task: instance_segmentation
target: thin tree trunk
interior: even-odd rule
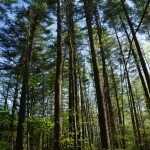
[[[90,150],[92,150],[92,142],[91,129],[90,124],[89,111],[89,104],[87,99],[86,104],[85,110],[86,116],[86,127],[87,133],[87,137],[89,144]]]
[[[114,72],[111,64],[111,70],[112,78],[114,86],[113,86],[115,94],[116,101],[118,113],[119,125],[120,130],[122,138],[121,139],[121,145],[122,147],[120,148],[126,148],[126,144],[124,132],[123,123],[122,119],[121,112],[120,108],[118,95],[116,82],[115,79]]]
[[[75,108],[76,118],[76,122],[77,128],[76,126],[77,131],[76,129],[77,133],[77,149],[80,150],[81,150],[81,141],[80,137],[81,139],[80,134],[80,125],[79,110],[79,101],[78,92],[77,77],[78,79],[77,74],[77,50],[75,46],[74,51],[74,56],[73,54],[74,58],[74,62],[73,60],[74,64],[74,79],[75,93]]]
[[[70,70],[69,77],[69,97],[70,109],[69,107],[70,113],[70,125],[71,125],[72,118],[71,117],[73,117],[74,120],[74,143],[75,149],[76,149],[80,150],[81,148],[80,130],[79,115],[79,108],[78,110],[79,104],[78,93],[77,76],[77,51],[75,39],[74,23],[73,18],[73,2],[69,0],[66,0],[66,6],[67,22],[68,30],[69,48],[69,72]],[[74,110],[73,114],[74,114],[73,116],[71,114],[72,114],[72,110]],[[73,107],[73,109],[70,108]],[[72,130],[71,127],[70,129]],[[74,108],[73,106],[74,104]]]
[[[101,84],[99,69],[98,60],[94,44],[93,33],[91,21],[91,17],[89,11],[89,7],[88,0],[84,0],[84,8],[85,12],[86,20],[88,31],[89,40],[90,44],[92,59],[93,70],[94,74],[95,84],[97,100],[99,116],[100,131],[101,137],[101,144],[102,148],[107,148],[109,147],[108,140],[108,132],[107,123],[106,114],[106,110],[104,102],[104,98],[102,89]]]
[[[150,98],[148,90],[146,86],[146,84],[143,76],[140,68],[140,64],[139,63],[134,49],[133,49],[131,44],[132,44],[130,37],[127,31],[124,23],[122,23],[122,25],[126,34],[128,41],[130,45],[130,49],[132,52],[135,62],[139,75],[143,88],[146,100],[146,104],[149,114],[150,112],[149,113],[150,108]]]
[[[137,145],[140,149],[141,150],[142,150],[142,144],[141,146],[142,142],[140,130],[139,123],[136,110],[134,98],[132,89],[131,84],[129,77],[129,72],[128,72],[124,56],[122,48],[117,32],[113,21],[113,25],[117,39],[119,45],[120,51],[122,58],[124,66],[127,79],[128,86],[129,90],[129,96],[131,100],[130,104],[131,108],[131,112],[132,112],[131,114],[132,120],[135,116],[135,121],[136,129],[134,126],[133,129],[134,127],[136,131],[134,132],[137,132],[137,137],[136,136],[135,134],[135,138],[139,138],[138,139],[137,141],[136,139],[136,144],[140,144],[138,145]]]
[[[62,44],[61,21],[61,1],[59,0],[57,0],[57,61],[56,72],[55,89],[55,118],[54,135],[54,149],[60,150],[62,149],[61,145],[62,131],[62,122],[61,115],[62,109],[61,111],[62,95]]]
[[[108,114],[110,122],[109,126],[110,130],[111,138],[112,143],[111,146],[113,148],[118,148],[118,143],[116,137],[115,139],[116,134],[116,130],[114,118],[113,112],[112,101],[110,95],[110,91],[108,79],[108,76],[106,68],[106,61],[105,54],[102,41],[102,30],[101,23],[99,23],[100,17],[99,19],[99,15],[97,11],[97,8],[93,9],[95,10],[95,19],[98,32],[98,36],[100,48],[102,60],[103,72],[104,86],[104,90],[105,100],[107,104],[108,108]]]
[[[20,101],[20,106],[19,115],[17,131],[16,146],[16,150],[23,150],[23,124],[25,120],[25,112],[26,108],[27,90],[29,75],[30,66],[31,62],[32,50],[32,46],[35,32],[37,24],[38,18],[38,16],[36,16],[36,17],[33,24],[32,25],[30,32],[31,33],[29,39],[29,48],[27,50],[27,54],[26,54],[24,70],[23,75],[22,89]]]
[[[84,100],[83,87],[81,79],[80,70],[78,70],[79,78],[80,89],[81,101],[81,111],[82,125],[82,149],[84,150],[85,148],[85,112],[84,107],[85,103]]]
[[[150,78],[146,64],[144,59],[143,56],[140,46],[135,33],[133,26],[128,14],[125,4],[124,0],[121,0],[122,6],[124,12],[129,26],[133,37],[133,39],[135,43],[137,49],[138,55],[140,59],[141,64],[144,72],[145,78],[147,82],[147,85],[150,93]]]
[[[26,61],[26,66],[25,64],[24,74],[22,86],[22,91],[20,101],[20,105],[19,116],[18,123],[17,132],[16,147],[17,150],[23,150],[23,124],[25,119],[25,115],[26,101],[27,88],[28,80],[28,72],[29,74],[27,64],[27,59]]]
[[[17,107],[17,102],[18,94],[20,79],[20,71],[21,63],[22,59],[20,59],[20,63],[17,71],[16,80],[15,89],[13,102],[12,111],[12,117],[10,126],[10,130],[12,133],[11,141],[12,143],[12,150],[15,150],[15,146],[14,139],[15,141],[14,136],[14,120],[16,116],[15,115]]]

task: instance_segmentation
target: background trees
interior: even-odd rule
[[[74,150],[115,149],[131,149],[148,150],[150,141],[149,122],[150,94],[149,85],[149,65],[147,60],[149,60],[148,50],[145,45],[149,42],[149,27],[147,21],[149,17],[149,1],[110,1],[112,0],[102,1],[94,0],[90,1],[86,0],[80,1],[67,0],[49,1],[39,0],[41,1],[23,1],[19,2],[13,1],[1,2],[0,9],[2,16],[0,19],[0,78],[0,146],[3,149],[28,149],[32,150],[37,149],[47,150],[54,149]]]

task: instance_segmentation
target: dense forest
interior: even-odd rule
[[[0,103],[0,150],[107,150],[150,150],[150,46],[150,0],[47,0],[1,0],[0,3]]]

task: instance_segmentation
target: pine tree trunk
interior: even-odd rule
[[[69,0],[66,0],[66,8],[67,20],[68,34],[69,44],[68,42],[69,48],[69,103],[70,105],[69,109],[70,113],[69,117],[70,123],[69,122],[70,126],[71,126],[72,122],[74,123],[74,128],[73,130],[71,128],[73,127],[71,127],[70,128],[70,132],[72,132],[74,130],[74,143],[75,149],[76,149],[80,150],[81,148],[80,130],[79,115],[79,100],[78,95],[77,74],[77,51],[75,39],[74,23],[73,18],[73,2]],[[73,121],[72,120],[73,117]],[[75,115],[72,115],[73,114]]]
[[[119,126],[122,138],[121,139],[121,148],[125,149],[126,148],[126,144],[124,132],[123,122],[122,119],[121,112],[120,108],[118,95],[116,82],[115,79],[114,72],[112,67],[111,65],[111,70],[112,78],[114,86],[113,86],[115,94],[116,101],[118,114],[119,124]]]
[[[17,71],[16,80],[15,88],[14,95],[13,103],[12,110],[12,117],[10,126],[10,130],[12,133],[11,141],[12,143],[12,150],[16,149],[15,148],[15,146],[14,139],[15,141],[14,136],[14,120],[16,116],[15,115],[17,107],[17,103],[18,93],[19,88],[20,76],[20,68],[21,64],[20,66],[22,60],[20,60],[20,63]]]
[[[61,111],[62,95],[62,43],[61,26],[61,1],[59,0],[57,0],[57,61],[56,72],[55,89],[55,120],[54,124],[55,122],[54,131],[54,149],[60,150],[62,149],[61,145],[62,131],[62,124],[61,113],[62,109]]]
[[[91,17],[89,11],[90,13],[89,9],[88,0],[84,0],[84,8],[85,12],[86,20],[88,31],[89,40],[90,44],[92,59],[92,63],[93,67],[94,77],[96,92],[98,108],[99,115],[99,119],[101,139],[101,144],[102,148],[107,148],[109,147],[108,140],[108,132],[107,123],[106,114],[106,110],[104,102],[104,98],[102,90],[100,76],[98,64],[98,60],[94,44],[93,33],[91,21]]]
[[[38,19],[38,15],[36,15],[34,22],[31,26],[29,39],[29,43],[25,58],[24,63],[25,63],[23,75],[22,89],[21,93],[20,104],[19,116],[17,130],[16,146],[16,150],[23,150],[23,124],[25,120],[26,103],[28,91],[27,92],[28,84],[29,74],[31,62],[32,52],[32,46],[35,32],[37,24]]]
[[[81,111],[82,125],[82,149],[84,150],[85,148],[85,111],[84,107],[85,103],[84,100],[83,87],[81,79],[80,70],[78,71],[79,77],[80,90],[81,100]]]
[[[131,112],[131,116],[132,120],[134,126],[133,127],[135,131],[135,139],[137,139],[136,142],[137,146],[141,149],[139,150],[142,150],[142,146],[141,144],[142,142],[140,130],[139,123],[137,115],[136,107],[135,106],[135,102],[133,94],[133,90],[132,89],[130,80],[129,75],[129,73],[127,69],[126,63],[123,52],[121,44],[116,30],[114,23],[113,24],[114,28],[118,43],[120,49],[120,53],[122,58],[125,70],[125,74],[126,74],[127,81],[129,92],[129,96],[131,101],[130,103],[131,109],[130,107]],[[134,124],[134,119],[133,119],[135,116],[135,122]]]
[[[74,62],[73,60],[74,68],[74,83],[75,89],[74,87],[75,91],[74,89],[75,93],[75,106],[76,120],[76,124],[77,138],[77,150],[81,150],[81,141],[80,137],[81,139],[80,134],[80,125],[79,110],[79,100],[78,91],[77,78],[78,80],[77,73],[77,49],[75,45],[73,46],[75,46],[74,51],[74,56],[73,54],[74,58]]]
[[[109,86],[108,77],[106,66],[105,52],[104,52],[102,40],[102,32],[101,23],[99,23],[99,19],[100,20],[98,12],[97,11],[96,12],[97,8],[95,8],[95,16],[96,24],[98,32],[98,36],[100,48],[102,60],[103,71],[104,87],[104,93],[106,104],[108,107],[108,116],[110,117],[108,117],[110,121],[109,120],[110,124],[108,124],[110,131],[111,137],[110,135],[111,139],[111,147],[114,148],[118,148],[118,143],[116,137],[115,139],[116,134],[116,130],[114,118],[113,112],[112,101],[110,95],[110,90]]]
[[[27,67],[28,69],[27,65],[27,61],[26,64],[26,66],[25,67],[24,72],[23,76],[24,74],[22,86],[22,91],[20,101],[20,105],[19,116],[18,123],[17,132],[16,147],[17,150],[23,150],[23,124],[25,119],[25,115],[26,101],[27,88],[28,80],[28,72],[29,74]]]
[[[150,113],[149,109],[150,111],[150,98],[148,90],[146,86],[146,84],[143,76],[140,68],[140,64],[139,63],[134,49],[132,48],[131,41],[130,37],[125,27],[125,25],[126,24],[122,23],[123,28],[126,34],[128,41],[130,45],[130,49],[132,52],[135,62],[139,75],[143,88],[145,95],[146,101],[146,105],[149,113]]]
[[[133,39],[135,43],[137,49],[138,55],[140,59],[140,60],[144,73],[147,83],[147,85],[150,93],[150,76],[148,72],[148,70],[146,66],[145,60],[144,60],[142,52],[138,41],[136,35],[131,21],[128,14],[125,4],[124,0],[121,0],[122,6],[124,12],[129,26],[133,37]]]

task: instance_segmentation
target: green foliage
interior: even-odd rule
[[[8,142],[4,141],[0,141],[0,150],[6,150],[10,149],[10,144]]]
[[[0,111],[0,135],[1,139],[4,139],[0,141],[0,150],[8,150],[10,146],[10,143],[5,139],[7,139],[11,136],[11,132],[9,131],[9,127],[11,119],[11,115],[9,114],[8,110],[4,111]]]
[[[4,110],[6,111],[0,111],[0,124],[3,124],[7,126],[9,124],[11,116],[9,114],[8,110]]]
[[[2,12],[2,16],[0,16],[0,48],[2,49],[0,52],[0,136],[0,150],[5,150],[10,149],[10,144],[15,144],[17,128],[19,105],[24,68],[27,57],[32,30],[35,29],[34,38],[32,46],[32,50],[31,66],[29,75],[28,92],[26,102],[29,110],[25,109],[26,113],[25,121],[23,125],[24,129],[24,145],[27,145],[27,136],[29,133],[29,145],[36,149],[47,149],[52,150],[52,146],[54,142],[54,110],[56,66],[57,38],[56,26],[57,0],[23,0],[21,5],[15,0],[2,1],[0,8],[0,12]],[[126,73],[117,42],[114,32],[113,21],[116,27],[130,77],[134,100],[137,111],[137,115],[139,122],[141,135],[143,140],[150,141],[150,121],[143,90],[141,82],[136,68],[136,64],[129,49],[131,45],[127,43],[127,38],[124,34],[120,17],[121,17],[129,31],[121,5],[120,0],[113,1],[111,0],[94,0],[90,1],[86,0],[90,3],[90,14],[92,18],[92,24],[94,36],[94,42],[98,56],[98,60],[100,68],[101,85],[104,90],[104,85],[101,56],[96,24],[94,15],[95,5],[97,5],[97,9],[100,16],[99,22],[102,29],[102,44],[104,49],[106,64],[106,69],[108,73],[108,79],[115,123],[117,132],[114,136],[120,142],[125,135],[127,150],[138,150],[137,145],[134,144],[135,140],[132,122],[129,102],[131,95],[129,92],[128,85],[126,81]],[[79,101],[79,107],[73,102],[74,106],[78,107],[79,111],[79,120],[80,132],[76,130],[76,134],[80,133],[81,139],[81,143],[85,145],[84,150],[97,150],[100,146],[100,135],[97,106],[96,101],[96,92],[94,82],[91,57],[87,29],[85,22],[85,17],[83,5],[83,0],[78,3],[75,1],[66,0],[61,3],[62,13],[62,37],[63,59],[62,106],[62,144],[63,150],[74,149],[74,139],[75,134],[74,130],[69,131],[69,95],[74,89],[69,90],[69,77],[70,73],[69,66],[69,40],[67,18],[69,13],[66,9],[66,2],[73,2],[73,7],[71,11],[73,15],[75,45],[73,45],[77,50],[77,68],[72,68],[77,71],[77,97]],[[144,8],[147,1],[137,0],[132,0],[133,4],[133,9],[126,0],[127,11],[135,29],[138,24]],[[120,124],[118,120],[118,108],[116,105],[116,97],[114,89],[114,82],[112,78],[111,66],[112,67],[114,76],[116,83],[115,87],[117,91],[121,117],[125,123]],[[15,116],[12,117],[9,112],[12,112],[12,107],[14,100],[14,96],[17,80],[17,74],[19,74],[19,78]],[[150,16],[148,10],[139,31],[146,35],[148,31],[148,21]],[[3,101],[8,100],[9,110],[3,111]],[[149,44],[145,49],[146,60],[150,60],[149,55]],[[75,118],[76,112],[72,112],[72,119],[75,127]],[[13,118],[13,134],[10,129]],[[12,134],[14,142],[9,143],[11,138]],[[124,129],[124,136],[119,133]],[[80,88],[79,74],[81,79],[81,86]],[[133,42],[132,46],[136,50]],[[83,99],[81,105],[81,95]],[[84,131],[84,140],[82,131]],[[146,44],[142,43],[141,46]]]
[[[31,116],[28,120],[29,123],[31,127],[32,127],[37,131],[39,131],[48,130],[46,129],[50,130],[54,127],[54,123],[47,118],[31,118]]]
[[[48,9],[47,4],[42,0],[40,0],[35,2],[31,5],[30,9],[35,15],[39,15],[40,19],[40,20],[44,19],[45,15],[48,11]]]
[[[64,137],[61,142],[64,146],[66,144],[69,145],[71,147],[73,147],[74,142],[73,138],[71,138],[68,136],[66,137]],[[68,135],[72,135],[69,133],[68,133]]]

